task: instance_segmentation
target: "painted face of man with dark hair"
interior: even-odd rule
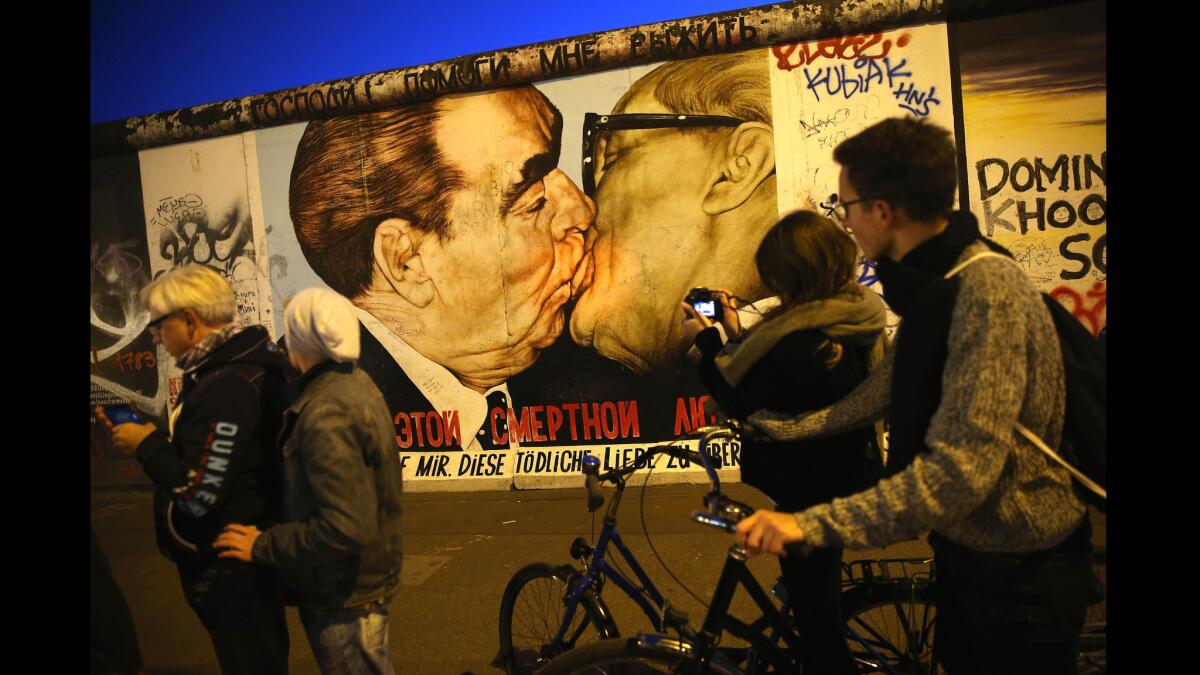
[[[451,370],[466,386],[482,391],[531,366],[540,351],[553,343],[563,330],[563,307],[577,288],[585,253],[584,232],[590,227],[596,211],[592,202],[557,166],[562,118],[545,97],[531,86],[482,94],[448,97],[437,103],[442,113],[435,126],[436,144],[446,163],[462,174],[461,186],[448,200],[448,237],[422,231],[400,217],[384,220],[375,230],[373,288],[356,300],[423,355]]]

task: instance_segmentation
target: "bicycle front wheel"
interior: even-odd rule
[[[637,638],[603,640],[579,647],[555,658],[540,671],[538,675],[642,675],[652,673],[698,674],[702,672],[717,675],[741,675],[741,671],[724,660],[719,652],[714,652],[714,659],[702,670],[696,659],[687,652],[662,646],[655,647],[645,646]],[[674,643],[674,639],[658,635],[666,643]]]
[[[929,675],[936,672],[932,657],[935,622],[935,605],[929,588],[925,585],[889,584],[885,585],[867,585],[852,589],[843,594],[843,614],[847,626],[850,651],[862,673],[899,673],[903,675]]]
[[[501,603],[499,629],[501,652],[508,675],[530,675],[556,655],[584,642],[617,635],[617,631],[601,601],[592,593],[585,593],[570,618],[570,623],[561,641],[555,642],[554,638],[567,615],[568,609],[564,602],[570,569],[543,563],[534,563],[519,570],[508,583]]]

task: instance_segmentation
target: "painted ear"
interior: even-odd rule
[[[426,233],[413,227],[409,221],[399,218],[390,218],[381,222],[376,229],[373,243],[374,273],[403,299],[415,307],[423,308],[432,301],[434,294],[434,284],[425,271],[419,251],[419,244],[425,239]]]
[[[730,137],[725,150],[725,158],[720,167],[720,172],[714,179],[702,202],[702,208],[708,215],[717,215],[735,209],[747,201],[754,192],[775,171],[773,132],[772,126],[757,122],[747,122],[738,126]]]

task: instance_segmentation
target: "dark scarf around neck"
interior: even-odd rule
[[[968,245],[982,238],[975,217],[968,212],[956,211],[949,214],[949,223],[942,232],[926,240],[907,253],[901,261],[896,262],[884,257],[878,261],[876,267],[878,277],[883,286],[883,297],[891,309],[901,317],[910,312],[919,301],[928,287],[941,281],[943,276],[953,265]]]
[[[877,266],[878,276],[884,287],[883,294],[891,309],[903,318],[894,338],[895,353],[888,413],[889,437],[887,473],[892,474],[905,468],[916,455],[927,450],[924,439],[931,420],[940,404],[942,393],[942,380],[950,337],[949,330],[957,292],[957,280],[946,281],[943,277],[955,264],[966,248],[979,240],[998,250],[979,234],[976,220],[970,213],[954,212],[946,229],[915,247],[899,263],[882,259]]]

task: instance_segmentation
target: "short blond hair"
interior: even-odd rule
[[[232,321],[236,313],[236,302],[233,289],[225,278],[212,269],[202,265],[186,265],[169,270],[141,289],[138,299],[155,319],[183,309],[193,309],[201,320],[209,326],[223,325]]]
[[[662,106],[676,114],[732,116],[746,122],[758,122],[772,125],[772,105],[769,65],[764,50],[756,49],[730,54],[721,54],[687,59],[665,63],[633,83],[613,108],[613,112],[637,113],[642,111],[624,109],[632,98],[647,89]]]

